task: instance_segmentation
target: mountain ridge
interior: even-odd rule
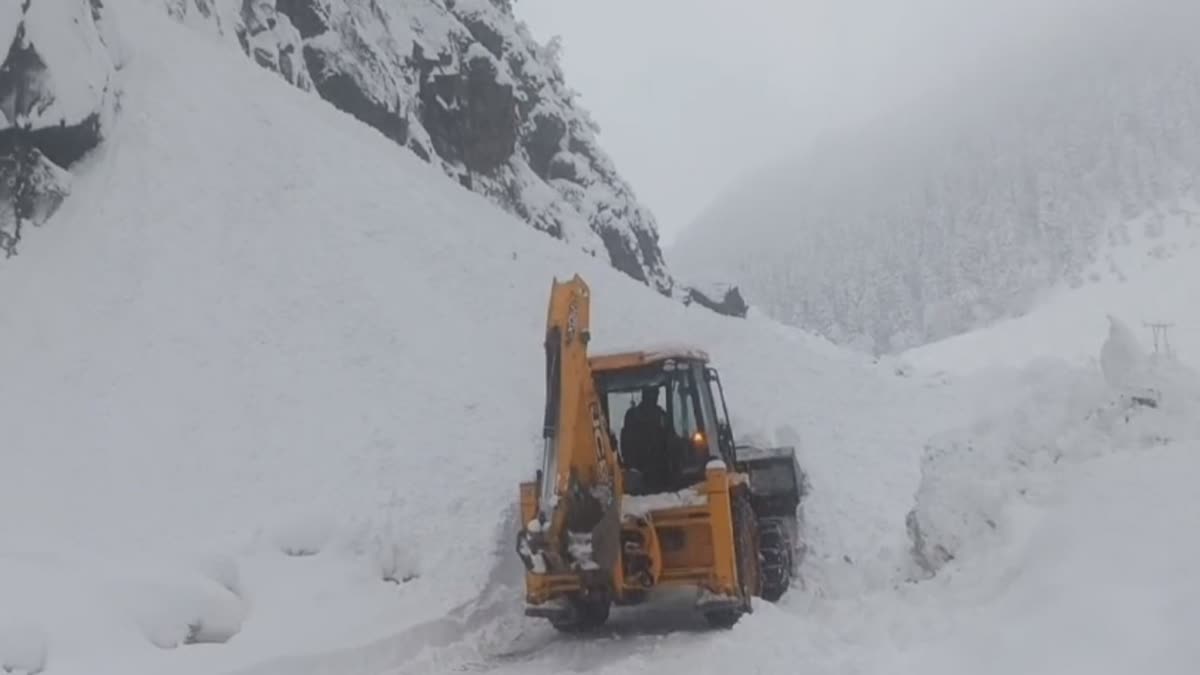
[[[557,60],[558,41],[537,42],[506,0],[410,0],[385,5],[375,0],[152,0],[176,21],[213,35],[263,68],[378,131],[387,140],[439,168],[446,176],[546,234],[599,258],[661,294],[731,315],[745,314],[735,293],[716,298],[677,282],[663,260],[656,222],[596,140],[598,128],[567,84]],[[0,229],[0,249],[13,256],[27,225],[42,225],[69,192],[71,164],[103,142],[105,121],[116,109],[114,76],[120,65],[120,27],[108,25],[105,0],[36,3],[2,0],[0,20],[14,32],[0,35],[0,44],[11,44],[0,72],[0,187]],[[94,65],[77,76],[70,64],[80,55]]]
[[[879,117],[876,123],[830,136],[806,152],[748,175],[678,238],[666,254],[677,274],[714,274],[739,283],[750,301],[774,317],[868,352],[892,352],[958,334],[1030,310],[1047,291],[1097,279],[1094,265],[1109,249],[1143,237],[1158,238],[1166,221],[1186,211],[1194,200],[1200,165],[1200,88],[1189,74],[1200,68],[1200,55],[1187,29],[1200,10],[1162,1],[1132,14],[1120,2],[1099,6],[1072,31],[1043,31],[1019,59],[999,62],[922,103]]]

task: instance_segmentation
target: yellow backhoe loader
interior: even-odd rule
[[[577,275],[569,281],[552,283],[545,336],[546,388],[543,461],[533,481],[520,484],[521,523],[515,548],[525,567],[525,615],[546,618],[559,630],[573,632],[593,629],[607,621],[611,606],[644,603],[655,589],[694,588],[696,607],[714,627],[729,627],[751,609],[753,596],[774,602],[788,590],[803,551],[797,532],[797,513],[807,485],[792,448],[759,448],[736,445],[718,375],[703,350],[680,346],[590,356],[590,290]]]

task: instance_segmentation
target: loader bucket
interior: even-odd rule
[[[763,447],[741,445],[736,448],[737,469],[750,475],[751,502],[758,517],[779,516],[792,516],[807,495],[808,489],[807,477],[799,465],[793,446]]]

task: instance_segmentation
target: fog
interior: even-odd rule
[[[667,243],[701,212],[719,192],[749,170],[794,153],[824,134],[852,131],[855,126],[898,109],[924,105],[935,116],[955,104],[954,90],[1009,63],[1030,70],[1087,40],[1104,40],[1105,26],[1167,8],[1191,8],[1195,0],[854,0],[654,0],[515,0],[515,10],[540,40],[559,34],[563,42],[562,64],[569,82],[601,127],[601,142],[644,203],[652,209]]]

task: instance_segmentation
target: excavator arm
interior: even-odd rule
[[[619,584],[619,558],[621,473],[589,365],[587,347],[590,337],[590,289],[578,275],[569,281],[552,283],[545,336],[546,394],[543,429],[543,459],[536,481],[522,485],[522,514],[524,523],[518,535],[517,550],[531,576],[544,578],[546,595],[551,596],[552,578],[578,580],[579,586],[602,587]]]

